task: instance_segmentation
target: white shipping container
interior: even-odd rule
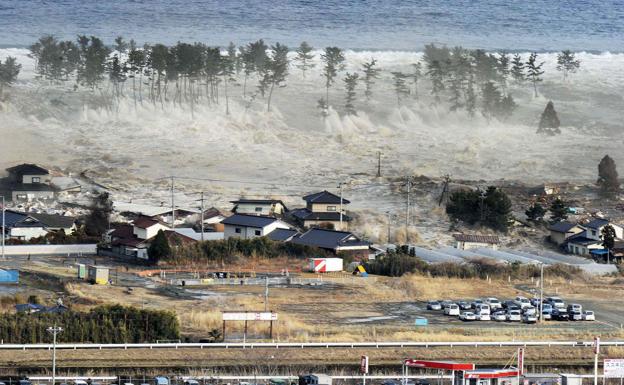
[[[323,273],[326,272],[338,272],[343,271],[343,258],[310,258],[309,270],[313,272]]]

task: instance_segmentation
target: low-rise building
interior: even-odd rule
[[[498,236],[492,235],[468,234],[452,234],[456,242],[455,248],[462,250],[467,250],[486,247],[496,250],[500,244],[500,240]]]
[[[35,213],[27,213],[10,210],[5,210],[5,237],[25,241],[29,241],[30,239],[44,236],[53,231],[62,231],[66,234],[71,234],[76,229],[75,218],[66,216]]]
[[[49,200],[54,199],[56,190],[51,184],[51,176],[48,170],[34,164],[22,164],[6,169],[8,176],[5,182],[5,189],[9,189],[12,201]]]
[[[244,239],[251,239],[257,237],[265,236],[277,229],[290,229],[289,225],[274,217],[242,214],[235,214],[222,221],[224,228],[224,238],[227,239],[232,237],[236,237]]]
[[[307,228],[318,227],[332,227],[337,230],[346,230],[351,219],[346,213],[346,207],[351,201],[325,190],[320,192],[308,195],[303,197],[306,202],[306,208],[295,209],[291,212],[296,221],[302,226]]]
[[[347,231],[340,231],[317,228],[313,228],[300,235],[292,238],[290,242],[297,244],[316,247],[332,252],[336,254],[341,253],[347,253],[366,260],[369,257],[370,243],[361,239],[352,233]]]
[[[550,234],[549,237],[550,241],[554,243],[559,246],[563,245],[569,238],[575,235],[582,233],[585,229],[577,224],[566,221],[561,221],[556,223],[549,226],[548,229]]]
[[[280,217],[284,215],[288,210],[284,203],[280,200],[272,199],[248,199],[242,198],[231,202],[234,206],[232,210],[233,213],[238,214],[258,215]]]

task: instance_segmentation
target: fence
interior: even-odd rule
[[[5,245],[5,256],[40,255],[69,255],[73,256],[78,255],[96,255],[97,244],[68,244],[64,245]]]

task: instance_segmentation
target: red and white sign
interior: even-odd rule
[[[518,370],[520,375],[523,375],[524,373],[524,348],[519,348],[518,351]]]
[[[594,337],[594,354],[600,354],[600,337]]]
[[[317,273],[334,272],[338,272],[343,270],[343,258],[310,258],[310,270]]]
[[[464,379],[489,379],[498,378],[517,377],[519,373],[517,370],[507,370],[501,369],[503,370],[491,369],[484,369],[480,370],[465,371],[464,375]]]
[[[360,372],[363,374],[368,374],[369,370],[369,360],[368,356],[362,355],[364,356],[361,356],[360,368]]]
[[[405,365],[409,367],[414,367],[432,369],[439,369],[453,371],[471,370],[475,369],[475,364],[471,363],[460,363],[445,361],[434,361],[418,360],[408,359],[404,361]]]

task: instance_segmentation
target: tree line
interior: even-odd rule
[[[71,84],[74,89],[81,87],[106,95],[111,109],[115,107],[120,98],[130,97],[136,106],[145,103],[158,104],[189,105],[192,114],[197,103],[212,105],[224,104],[226,113],[230,112],[229,104],[233,86],[242,88],[242,99],[247,108],[261,99],[270,111],[275,92],[286,85],[292,69],[297,69],[303,79],[320,62],[320,72],[324,91],[317,104],[322,114],[327,114],[331,104],[330,90],[340,85],[344,91],[342,110],[347,114],[357,114],[358,92],[363,88],[363,100],[367,102],[374,98],[376,81],[384,75],[391,79],[397,104],[424,97],[418,92],[424,82],[427,86],[432,104],[448,103],[450,111],[464,109],[472,116],[479,112],[489,119],[494,118],[503,120],[509,117],[517,106],[509,90],[509,84],[531,84],[537,96],[537,86],[543,79],[543,64],[533,52],[525,62],[519,54],[511,56],[507,53],[488,53],[481,49],[471,50],[460,47],[440,47],[433,44],[425,46],[423,58],[410,64],[410,71],[394,71],[384,74],[376,59],[372,58],[351,72],[345,72],[345,51],[338,47],[325,47],[318,56],[314,48],[304,41],[290,53],[289,47],[279,43],[268,45],[262,39],[238,46],[231,42],[227,47],[210,46],[203,43],[188,43],[182,42],[169,46],[160,43],[139,45],[120,36],[108,47],[99,37],[80,35],[75,41],[69,40],[61,41],[52,36],[43,36],[30,47],[31,56],[35,59],[37,76],[54,84]],[[580,62],[573,52],[565,50],[558,55],[557,66],[566,79],[580,67]]]
[[[46,343],[51,341],[51,335],[45,330],[51,326],[56,325],[63,328],[63,332],[57,335],[57,342],[126,343],[133,343],[154,342],[158,340],[176,340],[180,338],[179,323],[175,313],[166,311],[141,309],[117,305],[98,306],[88,312],[68,310],[61,313],[35,313],[31,314],[22,312],[13,314],[7,313],[0,314],[0,339],[6,343]]]

